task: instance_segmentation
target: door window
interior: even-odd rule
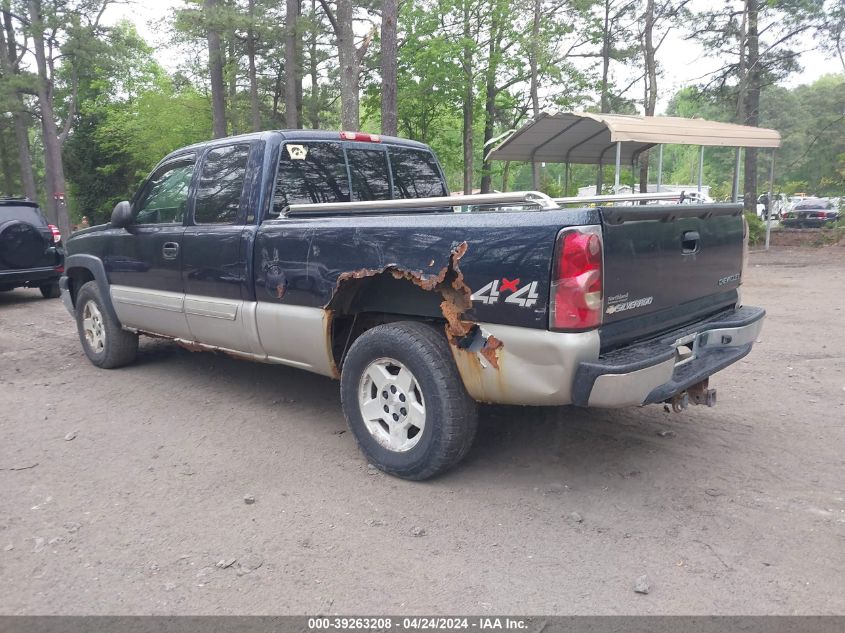
[[[351,178],[353,200],[359,201],[366,200],[386,200],[391,199],[391,191],[386,150],[347,149],[347,153]]]
[[[198,182],[194,215],[195,224],[231,224],[237,222],[239,218],[250,147],[247,143],[214,148],[206,153]]]
[[[348,175],[344,155],[340,143],[319,142],[315,143],[287,143],[282,147],[271,215],[276,218],[287,205],[331,202],[346,202],[350,201]]]
[[[182,223],[187,205],[188,193],[194,167],[194,161],[172,163],[161,168],[153,175],[147,183],[141,196],[135,206],[135,219],[138,224],[153,224]]]

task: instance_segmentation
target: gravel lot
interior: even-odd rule
[[[672,414],[657,406],[617,411],[493,408],[483,411],[478,441],[466,461],[454,472],[429,483],[409,483],[369,470],[345,427],[335,382],[292,369],[253,364],[207,353],[190,353],[164,341],[144,339],[138,363],[122,370],[99,371],[83,357],[73,323],[58,300],[44,301],[35,289],[0,294],[0,609],[3,614],[215,614],[356,613],[845,614],[845,286],[845,247],[753,254],[743,299],[769,312],[762,339],[748,359],[719,374],[711,384],[719,389],[719,406]],[[636,593],[633,586],[646,574],[650,593]]]

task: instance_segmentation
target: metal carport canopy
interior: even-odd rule
[[[616,143],[621,142],[621,162],[628,165],[643,151],[659,144],[677,144],[701,146],[776,148],[781,144],[780,134],[775,130],[706,120],[675,117],[586,113],[582,112],[548,114],[544,112],[514,132],[490,153],[490,159],[498,160],[557,163],[610,164],[616,160]]]

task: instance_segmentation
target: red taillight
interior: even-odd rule
[[[62,265],[60,265],[55,267],[55,272],[63,273],[64,271],[64,266]]]
[[[380,143],[381,139],[380,135],[374,134],[369,134],[357,132],[340,131],[340,138],[344,140],[353,141]]]
[[[562,231],[558,237],[557,252],[551,286],[550,327],[554,329],[569,330],[578,330],[596,327],[601,323],[603,299],[602,292],[602,244],[600,227],[583,227]]]
[[[59,243],[61,240],[61,234],[57,226],[53,225],[54,224],[49,224],[48,226],[52,234],[54,243]]]

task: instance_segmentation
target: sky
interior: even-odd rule
[[[683,30],[671,31],[657,54],[662,75],[658,80],[659,95],[658,113],[663,111],[672,95],[680,88],[701,82],[703,77],[719,68],[720,61],[710,56],[695,42],[685,40]],[[113,24],[120,20],[128,20],[134,23],[140,35],[157,49],[156,58],[167,70],[174,70],[180,62],[178,55],[164,45],[165,36],[157,23],[174,8],[183,4],[180,0],[130,0],[126,3],[109,5],[103,17],[105,24]],[[841,71],[839,64],[834,59],[827,59],[819,50],[802,53],[800,60],[803,70],[790,76],[783,84],[789,87],[810,83],[824,74]],[[631,95],[640,90],[639,84],[632,89]],[[700,6],[703,0],[698,0]]]

